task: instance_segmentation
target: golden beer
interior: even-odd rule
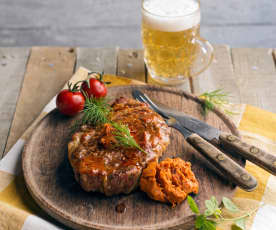
[[[200,52],[200,44],[198,43],[200,24],[200,12],[199,3],[195,0],[144,0],[142,8],[142,37],[144,49],[144,59],[151,77],[162,83],[169,84],[177,84],[187,77],[193,75],[193,69]]]
[[[197,45],[193,41],[194,34],[197,34],[199,30],[199,25],[187,30],[182,31],[178,32],[167,32],[155,30],[143,23],[142,29],[143,37],[143,42],[145,50],[144,55],[146,62],[148,66],[154,73],[154,75],[161,76],[167,78],[175,78],[180,75],[181,76],[189,76],[189,71],[191,66],[196,58],[197,49]]]

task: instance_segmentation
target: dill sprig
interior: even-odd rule
[[[85,106],[83,112],[83,116],[81,122],[81,124],[87,124],[95,126],[98,125],[99,125],[110,122],[108,117],[111,110],[111,108],[106,99],[104,98],[86,97]]]
[[[83,110],[81,119],[77,120],[72,127],[72,133],[76,131],[81,126],[86,124],[96,126],[101,124],[108,123],[109,121],[108,117],[111,110],[111,106],[108,104],[108,100],[105,98],[98,98],[85,96],[85,105]]]
[[[229,94],[222,91],[222,89],[218,89],[210,92],[206,92],[200,95],[199,98],[203,99],[202,108],[202,112],[204,116],[206,116],[208,112],[213,110],[215,107],[216,106],[223,110],[226,114],[230,115],[234,115],[236,113],[234,113],[226,108],[226,107],[229,103],[228,97],[229,99]]]
[[[76,122],[72,128],[73,132],[79,128],[82,125],[86,124],[95,126],[102,125],[107,123],[111,124],[114,129],[115,129],[114,134],[115,138],[117,141],[118,146],[121,146],[127,148],[136,148],[141,151],[145,153],[146,153],[139,145],[133,137],[131,136],[130,131],[127,125],[120,124],[112,121],[110,119],[110,113],[112,109],[108,102],[106,98],[100,98],[90,97],[86,96],[85,105],[84,109],[82,112],[82,118]]]
[[[113,128],[114,126],[115,130],[114,134],[115,136],[116,141],[117,139],[118,145],[128,148],[136,148],[141,151],[145,153],[144,148],[143,150],[132,136],[131,137],[130,131],[127,125],[121,124],[115,122],[111,122]]]

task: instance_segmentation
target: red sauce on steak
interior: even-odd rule
[[[86,191],[99,191],[107,195],[111,195],[121,193],[128,193],[137,187],[142,169],[144,168],[149,161],[157,161],[166,148],[169,142],[169,128],[161,117],[153,111],[145,104],[132,99],[119,98],[112,106],[111,120],[128,126],[131,134],[139,145],[145,150],[146,154],[134,148],[126,148],[116,145],[116,140],[114,136],[113,128],[110,124],[106,124],[96,127],[82,126],[80,130],[73,135],[72,140],[68,145],[69,155],[70,162],[74,170],[76,179]]]

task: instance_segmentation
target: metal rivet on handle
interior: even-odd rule
[[[222,154],[218,154],[216,157],[219,161],[223,161],[225,158]]]
[[[227,138],[228,141],[232,142],[236,140],[236,139],[237,138],[232,135],[228,135]]]
[[[250,152],[253,154],[257,154],[259,151],[259,149],[253,146],[250,148]]]
[[[250,179],[249,175],[245,174],[241,175],[241,177],[244,181],[248,181]]]

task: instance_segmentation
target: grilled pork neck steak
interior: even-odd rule
[[[105,124],[97,127],[86,126],[82,126],[79,131],[75,133],[68,145],[68,152],[69,160],[74,171],[75,177],[85,191],[97,191],[103,193],[108,196],[121,193],[128,194],[139,185],[139,179],[142,171],[150,161],[157,161],[164,151],[169,143],[169,128],[161,117],[153,111],[145,104],[132,99],[118,98],[112,106],[111,120],[128,126],[132,135],[140,146],[145,150],[147,154],[140,151],[135,148],[118,147],[112,131],[113,127],[109,124]]]

